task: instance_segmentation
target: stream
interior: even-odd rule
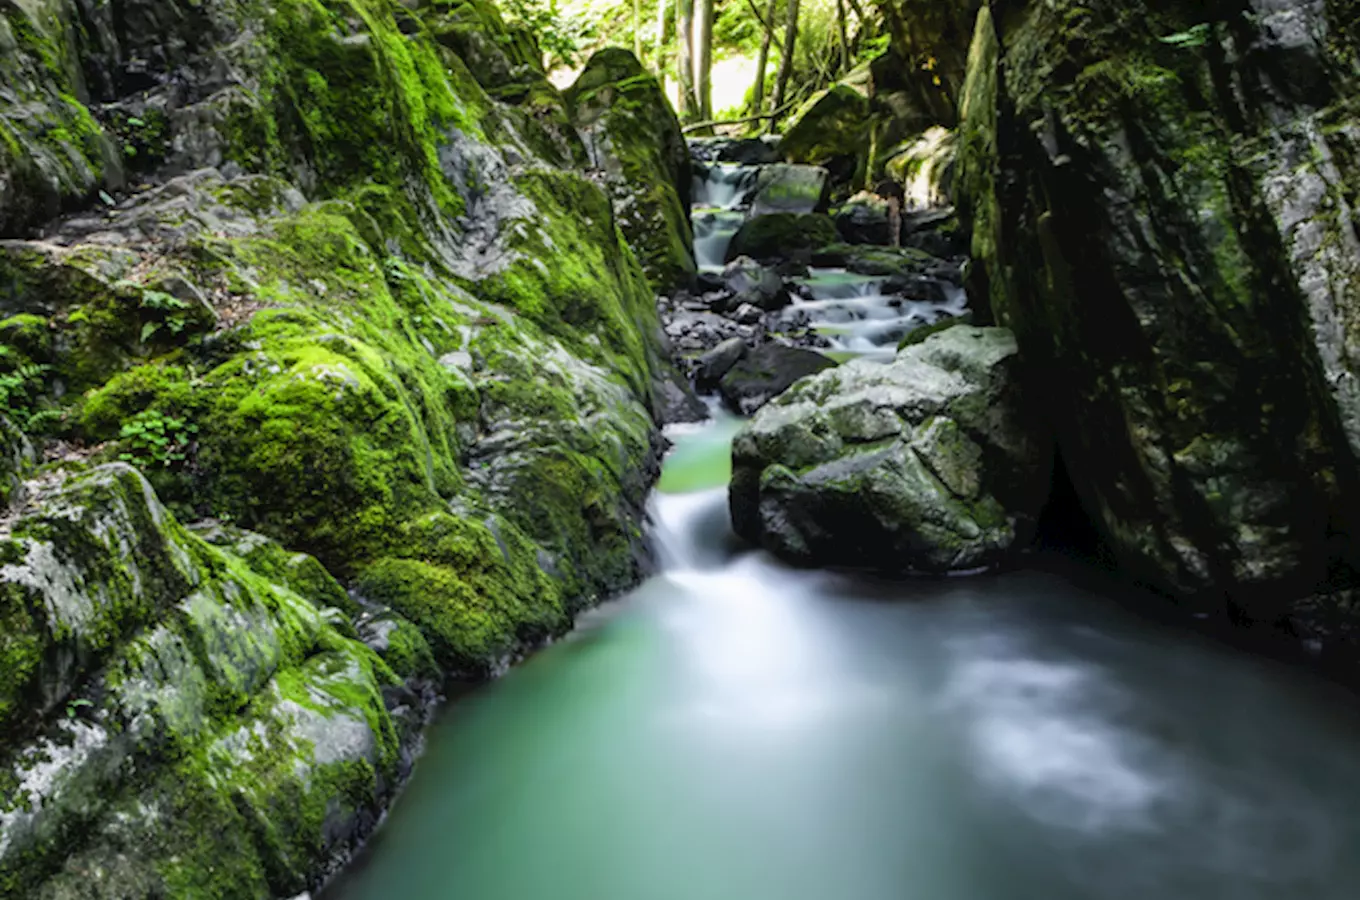
[[[633,593],[585,617],[576,632],[443,712],[412,780],[362,859],[324,895],[325,900],[991,900],[1353,899],[1360,891],[1360,714],[1354,696],[1299,671],[1140,619],[1110,600],[1124,589],[1082,569],[1059,565],[1002,575],[889,583],[787,568],[766,555],[737,547],[728,527],[725,493],[733,420],[720,417],[703,425],[672,428],[673,449],[651,506],[653,539],[663,570]]]

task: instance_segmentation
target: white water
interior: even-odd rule
[[[786,319],[806,314],[812,328],[828,340],[833,350],[845,355],[891,360],[901,339],[915,329],[949,317],[961,315],[966,311],[966,295],[960,287],[943,282],[937,282],[942,298],[938,301],[911,300],[904,297],[881,292],[888,278],[858,275],[839,269],[819,269],[813,268],[808,277],[798,280],[814,299],[796,298],[794,303],[785,313]]]

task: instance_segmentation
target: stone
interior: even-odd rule
[[[845,84],[837,84],[811,97],[788,124],[779,145],[779,151],[785,162],[814,165],[826,168],[837,185],[848,185],[860,169],[870,146],[869,102],[861,92]]]
[[[850,244],[866,244],[884,246],[891,244],[891,229],[886,201],[874,195],[862,193],[851,198],[833,214],[840,240]]]
[[[693,157],[707,163],[717,163],[721,162],[745,165],[763,165],[777,162],[780,158],[777,137],[765,136],[765,137],[740,139],[718,138],[696,138],[689,141],[690,150]]]
[[[749,215],[753,218],[774,213],[790,213],[801,214],[826,211],[830,204],[830,186],[827,170],[817,166],[773,164],[761,168],[757,178]]]
[[[758,412],[736,437],[733,447],[734,472],[729,495],[733,523],[738,535],[792,562],[806,565],[858,567],[889,573],[969,571],[1001,565],[1027,546],[1045,501],[1052,460],[1051,444],[1041,424],[1022,404],[1015,339],[1008,331],[956,325],[900,352],[888,365],[856,360],[801,381]]]
[[[694,372],[695,385],[699,390],[706,391],[716,388],[722,379],[747,353],[747,345],[739,336],[726,340],[701,355],[696,361]]]
[[[750,351],[720,379],[719,391],[722,399],[731,410],[741,415],[750,415],[773,398],[781,394],[801,379],[836,365],[833,360],[815,351],[791,347],[776,343],[767,343]]]
[[[817,250],[836,241],[838,237],[835,224],[830,217],[823,214],[772,213],[748,219],[733,237],[727,253],[729,261],[745,255],[763,263],[791,260],[805,264]]]
[[[692,177],[690,155],[677,120],[656,79],[645,70],[629,50],[608,47],[595,53],[564,97],[594,166],[605,173],[622,233],[639,258],[655,290],[661,292],[691,283],[695,274],[693,237],[689,216]]]

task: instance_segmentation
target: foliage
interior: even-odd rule
[[[119,458],[123,461],[143,467],[175,468],[184,464],[190,457],[198,430],[197,425],[184,419],[167,415],[155,409],[146,409],[123,424],[119,436],[122,448]]]
[[[1163,43],[1180,48],[1197,48],[1206,44],[1211,35],[1211,27],[1209,23],[1201,23],[1187,30],[1162,37],[1158,39]]]
[[[46,416],[46,412],[37,410],[37,403],[43,392],[44,380],[51,368],[44,364],[22,363],[6,373],[0,375],[0,409],[23,430],[28,431]],[[0,365],[10,356],[10,349],[0,344]]]
[[[504,0],[500,5],[503,15],[508,23],[522,26],[533,35],[544,55],[547,68],[554,68],[558,66],[573,67],[578,64],[582,49],[596,37],[589,23],[564,14],[559,7],[557,0]]]

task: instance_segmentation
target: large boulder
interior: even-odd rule
[[[1221,8],[1116,0],[1057,0],[1009,5],[1003,34],[986,9],[978,16],[963,96],[958,186],[972,233],[972,295],[980,310],[1013,329],[1029,366],[1027,388],[1044,403],[1077,492],[1125,570],[1160,588],[1250,621],[1290,623],[1298,597],[1347,579],[1360,561],[1360,545],[1343,537],[1360,527],[1360,343],[1360,242],[1357,238],[1354,186],[1360,182],[1360,118],[1355,109],[1360,22],[1353,4],[1262,0]]]
[[[796,563],[870,568],[887,572],[946,572],[998,565],[1027,545],[1046,497],[1051,464],[1051,447],[1041,426],[1021,404],[1016,344],[1009,331],[958,325],[902,351],[890,365],[854,361],[801,382],[763,408],[734,439],[730,503],[734,527],[740,536]]]
[[[825,214],[775,213],[748,219],[732,238],[726,254],[728,263],[745,256],[763,263],[796,260],[806,263],[814,251],[835,242],[839,236],[834,220]]]
[[[845,84],[837,84],[811,97],[786,128],[778,149],[786,162],[819,166],[828,170],[836,184],[843,186],[849,185],[863,166],[870,143],[869,103],[864,94]]]
[[[281,896],[316,886],[319,873],[353,852],[378,823],[381,810],[411,766],[430,699],[430,668],[407,663],[430,658],[421,634],[390,615],[382,653],[362,643],[342,612],[327,605],[345,594],[312,558],[284,552],[265,538],[237,531],[219,547],[207,544],[182,528],[135,469],[116,463],[70,476],[55,471],[28,485],[25,506],[0,524],[0,719],[6,774],[0,790],[0,894],[17,897]],[[261,569],[288,573],[287,585],[260,573]]]
[[[690,283],[695,273],[693,238],[689,215],[692,183],[690,154],[674,113],[654,76],[644,69],[632,53],[620,48],[607,48],[594,54],[565,96],[594,166],[604,172],[622,231],[658,292]]]

